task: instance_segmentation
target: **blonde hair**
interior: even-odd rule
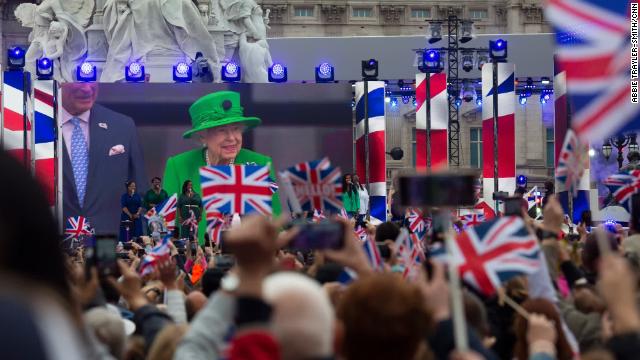
[[[151,360],[172,360],[178,344],[186,333],[188,329],[188,325],[184,324],[172,324],[166,326],[158,333],[149,350],[148,356],[147,358]]]

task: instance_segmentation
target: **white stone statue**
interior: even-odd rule
[[[31,42],[25,59],[27,71],[35,73],[35,60],[45,55],[45,48],[50,40],[54,42],[51,46],[56,48],[60,39],[64,35],[62,52],[54,51],[58,58],[58,71],[55,78],[66,81],[74,81],[74,77],[76,66],[85,57],[87,50],[87,42],[85,31],[91,19],[95,5],[94,0],[44,0],[40,5],[30,4],[21,4],[16,8],[15,15],[24,27],[30,27],[34,29],[29,37]],[[54,21],[61,23],[54,25],[53,34],[50,34],[50,24]],[[62,29],[66,26],[66,35]]]
[[[258,82],[267,82],[267,70],[271,63],[271,58],[266,40],[266,32],[269,22],[268,18],[269,12],[265,15],[259,5],[253,0],[212,0],[212,6],[218,6],[226,30],[225,39],[225,60],[230,60],[234,58],[237,52],[243,72],[243,82],[251,83]],[[265,69],[266,60],[268,63]]]
[[[44,55],[52,61],[54,73],[54,79],[60,81],[69,81],[63,77],[63,71],[61,71],[61,58],[64,53],[64,49],[69,30],[66,24],[62,22],[52,21],[50,24],[47,41],[44,47]]]
[[[243,81],[247,83],[268,83],[268,69],[272,64],[272,59],[269,50],[269,46],[266,40],[262,39],[255,42],[248,42],[246,33],[240,34],[239,49],[239,56],[243,74]]]
[[[187,58],[194,60],[197,53],[201,52],[208,59],[214,75],[220,76],[219,60],[213,38],[202,21],[200,12],[194,3],[190,0],[107,0],[104,9],[104,28],[109,46],[107,60],[100,81],[107,82],[114,82],[124,78],[124,65],[131,61],[140,61],[144,63],[155,55],[160,56],[173,56],[177,59]]]

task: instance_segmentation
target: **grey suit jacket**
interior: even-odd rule
[[[126,192],[125,182],[129,180],[135,180],[138,187],[138,192],[142,192],[146,186],[147,182],[144,165],[143,155],[138,142],[137,131],[132,119],[95,103],[91,111],[89,122],[89,165],[84,205],[80,207],[76,191],[75,181],[69,155],[64,145],[63,166],[63,203],[65,219],[72,216],[85,216],[98,234],[117,234],[119,230],[121,209],[120,199],[122,194]],[[117,145],[124,145],[125,153],[109,156],[110,149]]]

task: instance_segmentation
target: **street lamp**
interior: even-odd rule
[[[606,139],[602,147],[602,152],[606,160],[610,160],[609,159],[612,153],[613,147],[615,147],[617,151],[617,160],[619,169],[621,169],[624,160],[623,153],[624,148],[628,146],[629,153],[635,152],[639,152],[639,146],[636,139],[637,135],[634,133],[627,135],[619,135],[616,137],[610,139]]]

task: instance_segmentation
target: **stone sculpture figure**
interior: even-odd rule
[[[209,61],[214,75],[219,76],[220,72],[218,56],[213,38],[209,33],[201,18],[201,14],[195,4],[190,0],[107,0],[104,9],[104,27],[109,46],[107,60],[100,81],[107,82],[114,82],[124,78],[124,65],[131,61],[145,61],[154,55],[163,56],[173,56],[177,59],[187,57],[193,61],[198,52],[202,52]]]
[[[248,83],[261,82],[267,82],[266,74],[266,70],[271,64],[271,58],[266,40],[266,31],[268,27],[268,14],[264,15],[261,7],[253,0],[212,0],[212,6],[219,6],[222,17],[224,21],[227,32],[225,35],[225,59],[230,60],[234,58],[237,50],[240,60],[240,64],[243,69],[243,81]],[[265,69],[264,64],[268,56],[269,62]],[[241,34],[246,35],[241,42]]]
[[[31,43],[25,59],[27,71],[35,73],[35,61],[45,55],[45,48],[50,39],[50,24],[54,21],[61,23],[54,26],[54,36],[59,38],[64,35],[63,44],[63,49],[58,58],[58,71],[55,75],[57,79],[68,81],[74,81],[75,68],[87,53],[87,42],[85,31],[90,22],[95,5],[94,0],[44,0],[40,5],[30,4],[22,4],[17,7],[14,14],[24,27],[30,27],[34,29],[30,35]],[[65,34],[61,33],[63,26],[67,29]],[[55,51],[56,55],[60,51]]]
[[[65,23],[56,21],[51,21],[47,41],[44,47],[44,55],[52,61],[54,73],[54,79],[60,81],[66,81],[63,77],[63,71],[61,71],[61,58],[64,53],[64,48],[68,35],[69,30]]]
[[[272,59],[269,50],[269,46],[266,40],[262,39],[254,42],[248,42],[246,33],[240,34],[239,49],[239,55],[240,61],[243,71],[243,76],[244,82],[253,83],[268,83],[268,69],[272,64]]]

